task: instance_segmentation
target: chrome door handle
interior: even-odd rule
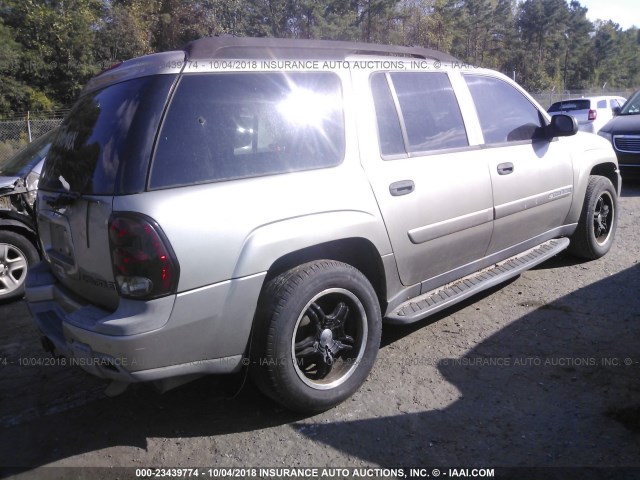
[[[412,180],[405,180],[401,181],[395,182],[389,185],[389,190],[392,196],[399,196],[408,194],[414,191],[415,185]]]
[[[513,163],[509,162],[505,162],[507,163],[502,163],[497,165],[497,171],[499,175],[506,175],[510,174],[514,172],[514,167]]]

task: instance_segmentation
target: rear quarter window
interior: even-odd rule
[[[152,166],[149,189],[157,189],[335,166],[343,161],[345,142],[341,85],[339,77],[332,73],[323,72],[295,73],[252,73],[185,74],[180,81],[161,129]]]

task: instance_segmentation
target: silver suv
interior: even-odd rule
[[[588,260],[603,256],[613,244],[620,179],[612,146],[600,137],[580,133],[572,116],[550,116],[520,87],[498,72],[463,66],[447,55],[423,49],[339,42],[207,37],[184,48],[128,61],[92,79],[63,124],[47,158],[38,195],[38,228],[45,260],[29,273],[26,297],[46,349],[110,381],[113,394],[131,382],[152,381],[167,388],[204,374],[223,374],[247,368],[263,392],[293,410],[316,411],[330,408],[353,394],[365,380],[377,356],[382,322],[409,324],[512,277],[568,248]]]

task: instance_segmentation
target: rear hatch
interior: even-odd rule
[[[579,125],[586,125],[592,122],[594,120],[589,118],[590,114],[591,104],[590,100],[586,99],[577,99],[575,100],[566,100],[552,104],[548,111],[551,115],[564,114],[573,116],[577,121]]]
[[[114,83],[83,94],[65,119],[51,148],[42,173],[38,196],[38,227],[45,258],[58,280],[73,293],[89,302],[108,309],[116,309],[119,299],[114,280],[108,236],[109,224],[114,196],[136,194],[144,191],[149,161],[160,119],[176,74],[140,77]]]

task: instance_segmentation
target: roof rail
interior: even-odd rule
[[[399,56],[455,62],[456,58],[445,53],[430,49],[419,47],[394,46],[355,42],[323,40],[310,40],[286,39],[267,37],[258,38],[250,37],[235,37],[231,35],[224,35],[213,37],[207,37],[191,42],[184,47],[187,59],[305,59],[305,58],[343,60],[350,55],[366,55]]]

